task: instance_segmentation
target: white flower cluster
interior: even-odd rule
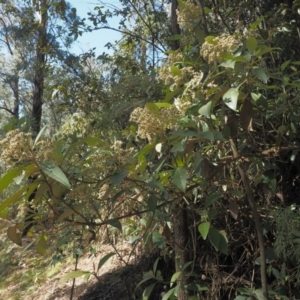
[[[238,39],[231,35],[227,34],[222,34],[222,35],[215,37],[212,43],[205,42],[202,46],[200,50],[200,54],[208,63],[212,63],[216,61],[220,61],[226,54],[233,52],[241,42]]]
[[[142,108],[137,108],[131,113],[130,121],[134,122],[138,124],[138,129],[137,133],[140,138],[146,138],[150,141],[154,139],[158,136],[163,136],[167,129],[174,129],[177,123],[180,116],[179,112],[174,105],[173,105],[168,108],[162,108],[159,113],[155,113],[151,111],[146,107]]]
[[[122,147],[123,143],[123,142],[119,140],[115,140],[113,145],[110,148],[113,150],[114,158],[120,165],[128,163],[128,161],[132,156],[132,155],[135,151],[136,150],[132,147],[127,149],[127,148]]]
[[[179,26],[187,31],[192,31],[195,27],[195,21],[199,20],[201,16],[200,8],[191,1],[187,1],[185,2],[180,3],[179,8],[176,12]]]
[[[41,140],[33,147],[32,133],[23,132],[18,129],[7,132],[5,139],[0,140],[0,148],[2,151],[0,155],[0,159],[6,162],[10,166],[20,162],[29,161],[34,159],[38,161],[45,161],[49,160],[52,154],[52,140]]]
[[[193,67],[190,66],[181,68],[177,67],[175,63],[181,62],[183,61],[183,57],[182,53],[176,53],[171,53],[168,58],[168,60],[165,66],[161,67],[159,72],[158,79],[164,82],[165,85],[168,85],[170,90],[173,91],[182,86],[196,75],[197,75],[197,72],[195,72]]]

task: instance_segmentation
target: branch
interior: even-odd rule
[[[144,38],[139,35],[126,31],[110,27],[111,26],[104,26],[102,27],[95,27],[95,30],[106,29],[107,29],[119,32],[123,34],[128,35],[132,37],[134,37],[144,41],[149,44],[150,44],[157,49],[162,52],[164,52],[167,50],[162,46],[163,48],[160,47],[154,44],[153,43],[153,42],[148,40]]]
[[[236,156],[227,156],[219,158],[219,161],[231,162],[234,161],[241,159],[242,160],[248,161],[248,158],[251,157],[270,158],[272,158],[278,156],[280,153],[288,151],[296,150],[300,150],[300,146],[286,146],[282,147],[280,146],[278,147],[273,147],[269,149],[265,150],[261,152],[255,153],[248,153],[238,154],[238,152]]]
[[[14,112],[6,107],[0,106],[0,109],[2,109],[8,112],[13,115],[14,115]]]
[[[264,242],[263,231],[262,226],[260,221],[260,217],[257,209],[248,179],[243,169],[239,163],[237,167],[243,183],[246,193],[249,204],[252,210],[253,217],[255,224],[258,239],[260,254],[260,270],[263,298],[264,300],[268,300],[268,291],[266,273],[266,256]],[[229,139],[234,158],[237,158],[239,155],[237,150],[236,145],[232,137]]]

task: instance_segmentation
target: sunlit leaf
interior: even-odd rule
[[[203,115],[209,118],[211,117],[211,111],[212,105],[212,101],[210,101],[207,103],[198,110],[198,113],[201,115]]]
[[[233,60],[228,60],[220,64],[222,66],[226,68],[229,68],[234,69],[235,67],[236,60],[237,61],[239,60],[237,59]]]
[[[170,66],[169,69],[170,67],[170,71],[173,76],[180,76],[181,74],[181,73],[180,69],[176,66]]]
[[[47,247],[47,240],[46,240],[44,235],[42,235],[38,240],[36,247],[37,250],[39,254],[44,255],[46,253]]]
[[[20,246],[22,246],[22,240],[21,233],[17,232],[17,226],[15,225],[16,226],[9,227],[7,230],[7,234],[8,238],[16,244]]]
[[[60,183],[70,189],[71,187],[70,183],[68,179],[62,170],[57,166],[50,162],[40,162],[39,165],[43,173],[44,173],[47,175]]]
[[[174,273],[171,278],[170,282],[172,283],[176,282],[176,281],[179,277],[181,273],[181,271],[177,271],[179,272]]]
[[[172,106],[172,104],[165,102],[158,102],[154,103],[157,107],[162,108],[168,108]]]
[[[36,145],[39,140],[41,136],[44,132],[47,127],[47,125],[45,125],[40,131],[35,139],[34,143],[34,147]]]
[[[61,277],[61,280],[60,278],[59,283],[61,283],[70,279],[72,279],[80,277],[87,274],[89,274],[91,273],[87,271],[77,270],[75,271],[73,271]]]
[[[204,240],[206,240],[210,227],[210,222],[205,222],[201,223],[198,227],[198,230]]]
[[[24,193],[28,189],[32,187],[36,187],[37,185],[38,184],[34,183],[30,185],[28,185],[23,187],[11,196],[10,197],[5,199],[0,205],[0,211],[4,210],[5,209],[19,200]]]
[[[205,36],[205,41],[210,44],[216,45],[218,43],[215,41],[215,37],[213,36],[207,36],[206,38]]]
[[[253,68],[252,71],[255,76],[264,83],[266,84],[267,83],[269,78],[265,72],[262,68],[256,67],[257,68]]]
[[[237,107],[238,97],[239,96],[239,92],[237,88],[230,88],[223,96],[223,100],[226,105],[230,108],[235,111]]]
[[[21,175],[24,169],[24,166],[20,166],[11,170],[4,175],[0,180],[0,193],[5,189],[13,182],[16,177],[20,176],[20,173]]]

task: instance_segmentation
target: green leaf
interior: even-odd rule
[[[41,136],[47,127],[47,125],[45,125],[40,131],[37,136],[34,142],[34,145],[32,146],[35,146],[39,140]]]
[[[97,271],[101,270],[100,269],[109,259],[110,258],[115,255],[115,252],[111,252],[105,255],[105,256],[101,258],[98,264],[98,266]]]
[[[237,88],[230,88],[223,96],[223,100],[226,105],[233,110],[236,111],[237,107],[237,103],[239,94],[239,92]]]
[[[215,41],[215,37],[213,36],[207,36],[205,39],[206,42],[213,45],[216,45],[218,43]]]
[[[158,263],[160,259],[160,257],[158,257],[154,263],[153,268],[154,275],[157,271],[157,269]]]
[[[145,282],[155,278],[154,273],[151,271],[148,272],[143,275],[143,279],[140,281],[136,287],[136,289]]]
[[[145,107],[152,113],[156,115],[159,115],[160,114],[160,110],[158,106],[153,103],[146,103]]]
[[[7,230],[7,234],[8,238],[16,244],[20,246],[22,246],[22,240],[21,233],[18,233],[17,230],[17,226],[15,225],[16,226],[9,227]]]
[[[14,180],[17,177],[21,174],[22,174],[23,170],[24,170],[24,166],[20,166],[11,170],[3,176],[0,180],[0,193],[10,185]]]
[[[121,232],[122,230],[122,225],[119,220],[115,219],[109,219],[111,220],[106,220],[105,223],[110,225],[120,230]]]
[[[173,274],[171,279],[170,282],[171,283],[175,283],[179,276],[180,276],[181,272],[182,271],[179,271]]]
[[[186,188],[187,178],[187,172],[185,168],[183,167],[180,167],[176,168],[174,173],[173,176],[173,181],[178,188],[179,189],[184,192],[185,192]]]
[[[152,235],[152,240],[153,244],[161,249],[163,249],[165,245],[165,242],[163,236],[158,232],[153,232]]]
[[[281,65],[281,71],[284,71],[287,66],[288,66],[291,61],[292,60],[289,60],[285,62]]]
[[[39,254],[44,255],[46,253],[47,247],[47,241],[44,235],[42,235],[39,239],[37,244],[36,247],[37,250]]]
[[[235,65],[235,64],[238,59],[234,59],[236,60],[228,60],[220,64],[220,66],[222,66],[226,68],[229,68],[234,69]]]
[[[198,227],[198,230],[204,240],[206,240],[210,227],[210,222],[205,222],[201,223]]]
[[[14,182],[18,185],[21,183],[25,176],[25,172],[22,173],[22,174],[14,178]]]
[[[258,43],[255,37],[249,37],[246,42],[246,46],[248,50],[252,53],[256,50]]]
[[[61,283],[70,279],[78,278],[78,277],[88,274],[89,274],[91,273],[87,271],[77,270],[75,271],[73,271],[63,276],[62,277],[59,281],[59,283]]]
[[[35,188],[37,185],[37,183],[35,183],[25,186],[19,190],[14,194],[8,198],[3,201],[0,205],[0,211],[4,210],[12,204],[13,204],[20,199],[24,192],[28,189],[32,187]]]
[[[147,203],[150,210],[154,212],[156,210],[157,204],[157,200],[156,196],[152,195],[149,197],[149,198]]]
[[[264,300],[265,298],[263,292],[263,290],[261,289],[256,289],[254,292],[254,293],[256,296],[258,300]]]
[[[148,300],[150,296],[151,292],[152,293],[154,286],[155,288],[156,283],[154,283],[146,287],[144,291],[142,296],[142,300]]]
[[[210,195],[206,198],[204,207],[205,209],[209,207],[211,205],[216,201],[221,198],[223,194],[220,192],[214,192],[214,193]]]
[[[252,69],[253,74],[260,80],[264,83],[267,84],[269,78],[263,69],[258,67],[256,67]]]
[[[172,75],[175,76],[180,76],[181,75],[181,71],[180,70],[177,66],[170,66],[169,68]]]
[[[165,102],[158,102],[154,103],[157,107],[162,108],[168,108],[172,106],[172,104]]]
[[[68,179],[61,169],[57,166],[53,164],[50,162],[40,162],[39,165],[43,173],[44,173],[50,177],[63,185],[69,189],[71,189],[71,187],[70,183]]]
[[[261,23],[264,19],[264,17],[261,17],[258,19],[250,25],[250,30],[253,30],[257,28]]]
[[[144,172],[145,171],[147,166],[147,162],[146,157],[142,154],[140,153],[138,156],[138,167],[140,172]]]
[[[120,184],[126,176],[127,176],[128,172],[129,171],[125,170],[112,176],[111,179],[112,183],[116,186]]]
[[[167,300],[168,299],[174,294],[176,287],[171,289],[166,293],[165,293],[162,299],[163,300]]]
[[[198,113],[201,115],[203,115],[209,118],[211,117],[211,111],[212,105],[212,101],[210,101],[207,103],[198,110]]]
[[[219,231],[212,227],[211,226],[208,235],[208,237],[211,243],[215,248],[217,250],[226,255],[228,255],[228,244],[226,239],[223,234],[222,235]]]

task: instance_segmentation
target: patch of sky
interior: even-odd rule
[[[81,54],[88,51],[94,47],[96,55],[102,54],[103,52],[108,53],[113,53],[104,46],[109,43],[113,44],[117,41],[120,40],[122,36],[119,32],[109,29],[100,29],[90,32],[84,32],[77,40],[72,47],[72,51],[76,54]],[[97,6],[104,6],[108,8],[120,7],[120,4],[118,0],[106,0],[110,3],[104,3],[96,0],[94,1],[73,0],[69,0],[69,2],[72,6],[76,8],[78,15],[82,18],[86,18],[86,22],[88,22],[88,12],[94,12],[94,8]],[[110,28],[118,28],[120,19],[119,17],[113,17],[107,21]]]

